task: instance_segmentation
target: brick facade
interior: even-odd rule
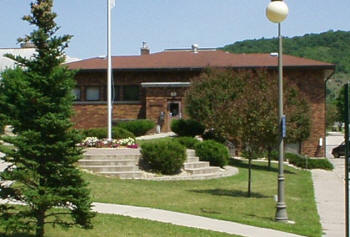
[[[313,157],[321,157],[325,156],[325,148],[318,145],[321,138],[324,144],[325,139],[326,127],[326,119],[325,102],[326,98],[325,91],[325,82],[326,76],[324,71],[310,70],[295,70],[286,74],[287,80],[292,80],[296,81],[297,85],[300,90],[301,96],[307,99],[311,108],[310,114],[311,116],[311,130],[309,138],[301,144],[301,153]]]
[[[138,119],[145,118],[153,120],[160,125],[162,132],[169,131],[171,117],[169,113],[171,106],[178,105],[179,113],[182,117],[186,117],[184,107],[184,95],[187,87],[149,87],[145,88],[140,85],[144,82],[188,82],[193,77],[199,75],[200,70],[169,70],[155,71],[132,71],[114,72],[114,78],[117,86],[130,85],[139,85],[139,101],[119,101],[114,103],[113,108],[113,120],[128,119]],[[301,95],[308,100],[311,106],[311,134],[308,140],[301,145],[301,153],[314,157],[324,156],[324,147],[319,147],[319,142],[320,138],[325,139],[325,71],[321,69],[287,69],[284,74],[285,80],[294,80],[301,91]],[[81,100],[75,103],[74,108],[76,112],[73,120],[77,128],[107,127],[106,78],[106,72],[102,71],[81,71],[76,75],[77,85],[81,92]],[[86,100],[85,89],[90,86],[98,86],[100,89],[100,95],[101,101],[96,101],[90,102]],[[160,120],[160,113],[164,111],[164,121]]]

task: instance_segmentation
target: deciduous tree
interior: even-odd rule
[[[186,95],[186,109],[191,118],[201,122],[209,129],[213,129],[218,133],[239,147],[243,149],[243,154],[249,161],[248,195],[250,196],[251,190],[251,160],[262,155],[264,151],[269,150],[270,151],[277,146],[279,131],[278,115],[277,111],[278,91],[276,75],[273,73],[265,71],[238,71],[214,69],[208,69],[208,70],[192,80],[192,84]],[[288,141],[293,142],[301,141],[309,137],[310,125],[309,107],[305,100],[300,98],[297,88],[291,81],[285,87],[285,109],[287,116],[287,137]]]

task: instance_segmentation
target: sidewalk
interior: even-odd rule
[[[175,136],[177,135],[173,132],[166,132],[168,133],[163,133],[155,134],[140,136],[141,137],[136,137],[137,140],[148,140],[152,139],[161,138]]]
[[[312,170],[312,174],[315,192],[315,197],[319,214],[321,219],[321,222],[324,234],[323,236],[332,237],[345,237],[345,195],[344,168],[344,158],[335,159],[331,154],[331,150],[338,145],[344,140],[343,135],[339,133],[331,133],[327,138],[326,142],[327,146],[326,147],[327,157],[333,164],[335,168],[333,171],[317,170]]]
[[[296,237],[301,236],[293,234],[275,230],[252,226],[242,224],[233,222],[214,219],[198,216],[151,208],[139,207],[123,205],[100,203],[93,203],[95,212],[109,214],[114,214],[136,218],[146,219],[166,223],[183,226],[208,230],[250,237]]]

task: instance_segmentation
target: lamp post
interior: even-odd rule
[[[274,23],[278,23],[279,50],[278,57],[278,73],[279,101],[279,105],[278,109],[279,113],[279,125],[280,129],[279,146],[279,158],[278,191],[278,199],[276,207],[276,213],[275,220],[280,222],[284,222],[288,221],[287,208],[285,203],[284,192],[284,180],[285,182],[283,166],[284,158],[284,149],[285,125],[285,117],[283,114],[283,73],[282,50],[281,22],[287,18],[288,12],[288,7],[283,0],[272,0],[269,4],[266,9],[266,15],[269,20]]]

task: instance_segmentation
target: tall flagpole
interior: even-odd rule
[[[107,105],[108,113],[108,140],[111,141],[112,139],[112,107],[111,94],[112,90],[111,85],[112,73],[112,69],[111,50],[111,0],[107,0],[107,12],[108,10],[107,17],[107,29],[108,27],[107,34],[107,54],[108,60],[107,79],[107,93],[108,107]]]

